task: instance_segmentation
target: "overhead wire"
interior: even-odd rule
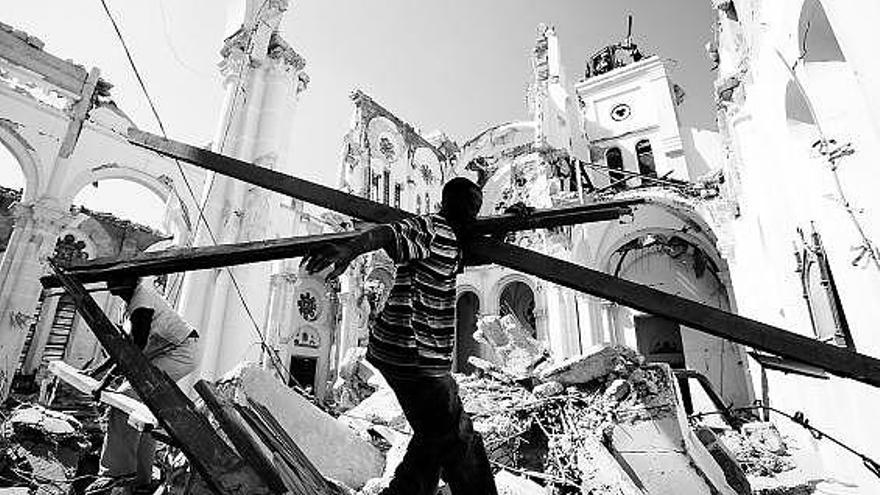
[[[276,350],[269,345],[246,300],[239,284],[232,270],[228,267],[224,267],[243,307],[260,341],[261,348],[268,354],[274,368],[289,383],[293,383],[296,388],[302,388],[290,371],[281,362]],[[168,138],[164,124],[133,58],[122,33],[105,0],[100,0],[103,8],[112,25],[138,83],[147,101],[163,137]],[[173,160],[198,211],[198,220],[192,236],[188,242],[194,242],[199,223],[203,223],[212,243],[218,245],[217,239],[204,215],[204,205],[198,200],[179,160],[175,158]],[[223,148],[231,126],[232,114],[227,116],[227,123],[219,150]],[[241,72],[229,111],[234,113],[235,103],[241,84]],[[269,0],[264,0],[257,12],[256,17],[260,14]],[[210,187],[205,197],[205,202],[210,196]],[[258,27],[254,26],[254,33]],[[212,181],[210,186],[214,186]]]

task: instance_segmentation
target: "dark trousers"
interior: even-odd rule
[[[404,380],[386,376],[387,381],[395,393],[414,432],[404,457],[387,490],[383,493],[387,495],[435,495],[441,474],[454,495],[496,495],[497,491],[481,436],[473,428],[472,422],[463,409],[455,380],[448,374],[439,378],[422,377]]]

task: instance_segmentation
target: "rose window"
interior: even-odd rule
[[[310,292],[305,292],[300,295],[297,304],[298,309],[302,317],[307,321],[315,321],[318,317],[319,312],[316,298]]]

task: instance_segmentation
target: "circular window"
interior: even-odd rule
[[[628,119],[631,115],[631,108],[628,104],[622,103],[614,106],[611,110],[610,114],[612,119],[616,121],[622,121]]]
[[[397,153],[395,145],[389,137],[384,135],[379,138],[378,144],[380,152],[389,163],[397,162]]]
[[[299,295],[297,302],[297,307],[300,314],[306,321],[314,321],[318,319],[320,313],[317,300],[311,292],[304,292]]]

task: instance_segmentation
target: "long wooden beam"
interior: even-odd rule
[[[121,275],[139,277],[230,266],[303,256],[318,245],[334,242],[340,242],[353,238],[358,232],[341,233],[289,238],[192,248],[174,248],[157,252],[140,253],[131,257],[114,257],[98,258],[94,260],[76,262],[67,267],[68,273],[76,278],[82,283],[105,281]],[[48,274],[40,280],[45,288],[53,288],[61,285],[56,277]]]
[[[464,247],[470,257],[488,263],[494,263],[532,275],[554,283],[678,322],[706,333],[791,359],[820,367],[833,374],[880,386],[880,360],[817,341],[770,325],[724,311],[587,268],[487,238],[477,238]],[[387,206],[201,149],[138,131],[130,131],[131,142],[169,156],[293,197],[367,221],[383,222],[400,218],[407,213]]]
[[[206,418],[197,412],[194,404],[165,373],[151,365],[142,353],[121,332],[109,319],[93,298],[88,294],[80,283],[61,269],[52,264],[56,275],[75,303],[77,310],[89,326],[104,348],[115,361],[133,388],[170,436],[176,440],[189,460],[215,492],[222,495],[275,494],[245,461],[233,451],[218,435]]]
[[[338,190],[291,176],[201,148],[191,146],[136,129],[129,128],[129,141],[133,144],[182,161],[289,196],[336,211],[345,215],[377,223],[396,221],[412,215],[411,213]],[[525,217],[509,214],[477,218],[472,234],[484,234],[560,226],[589,221],[589,214],[594,213],[603,220],[611,219],[630,212],[629,207],[645,203],[640,199],[610,201],[564,209],[538,210]]]
[[[108,280],[117,276],[148,276],[261,262],[302,256],[318,245],[333,242],[341,242],[352,238],[356,233],[327,234],[201,247],[177,248],[122,257],[107,257],[75,262],[66,267],[69,273],[76,276],[82,284]],[[481,233],[501,233],[519,230],[556,227],[581,223],[612,220],[631,212],[630,207],[617,205],[596,207],[592,205],[588,207],[577,207],[554,210],[539,210],[524,217],[510,214],[487,217],[481,217],[475,230]],[[46,289],[60,286],[58,281],[53,275],[46,275],[41,281]]]

